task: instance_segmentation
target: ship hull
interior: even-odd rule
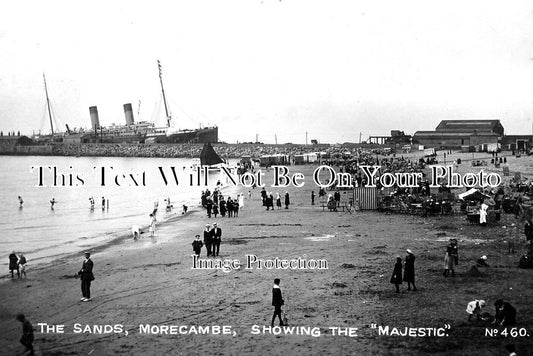
[[[147,138],[147,141],[157,143],[214,143],[218,142],[218,127],[211,127],[209,128],[200,129],[194,130],[186,130],[174,133],[167,135],[159,135]]]

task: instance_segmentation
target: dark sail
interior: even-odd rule
[[[205,143],[203,148],[200,154],[200,161],[202,166],[206,165],[208,166],[217,164],[221,163],[225,163],[224,162],[218,155],[213,148],[210,143]]]

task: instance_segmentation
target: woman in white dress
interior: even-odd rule
[[[239,196],[238,201],[239,209],[242,209],[244,206],[244,197],[242,193]]]
[[[488,205],[484,203],[482,203],[480,209],[480,224],[483,226],[485,226],[487,222],[487,213]]]

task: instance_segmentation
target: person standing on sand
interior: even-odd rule
[[[233,201],[233,217],[238,217],[239,210],[240,206],[239,205],[238,198],[235,198]]]
[[[396,264],[395,264],[390,283],[394,284],[396,288],[396,293],[400,293],[399,287],[402,282],[402,261],[401,257],[397,256]]]
[[[90,288],[91,283],[94,279],[93,271],[93,263],[90,257],[90,252],[84,252],[85,258],[83,262],[82,267],[78,274],[80,277],[81,283],[82,297],[79,301],[86,302],[91,301]]]
[[[241,193],[239,196],[238,201],[238,205],[240,209],[243,209],[244,205],[244,195]]]
[[[214,203],[212,207],[212,214],[214,215],[215,219],[219,213],[218,203]]]
[[[50,201],[52,211],[54,208],[55,202],[56,204],[55,198],[52,198]]]
[[[22,277],[26,278],[26,264],[27,262],[25,257],[21,252],[20,254],[18,264],[20,269],[20,273]]]
[[[266,205],[267,193],[264,187],[261,190],[261,191],[260,195],[261,193],[262,205],[264,206],[268,206]]]
[[[203,243],[200,239],[200,235],[198,234],[196,235],[195,236],[195,240],[192,242],[193,250],[196,256],[200,257],[201,251],[202,246],[203,248]]]
[[[288,191],[286,191],[285,196],[285,209],[289,209],[290,201],[290,199]]]
[[[479,213],[480,217],[480,225],[482,226],[486,226],[487,224],[487,213],[488,205],[482,202]]]
[[[207,223],[204,232],[204,241],[203,241],[206,247],[207,251],[207,257],[211,256],[212,252],[212,240],[211,225]]]
[[[282,205],[281,202],[281,198],[279,194],[280,193],[276,193],[276,207],[277,205],[278,209],[281,209]]]
[[[207,197],[206,200],[206,205],[207,217],[210,218],[211,218],[213,204],[213,200],[212,202],[211,197]]]
[[[226,205],[226,201],[225,201],[223,196],[221,196],[220,199],[219,203],[220,213],[222,217],[225,217],[227,208]]]
[[[233,202],[231,198],[232,197],[228,197],[226,204],[227,217],[230,218],[234,217],[233,216],[234,207],[233,206]]]
[[[274,278],[274,285],[272,291],[272,306],[274,306],[274,313],[272,319],[271,326],[273,327],[276,316],[278,316],[280,324],[280,326],[281,326],[285,325],[283,323],[281,313],[282,315],[282,310],[281,308],[284,303],[281,290],[279,286],[280,282],[280,279],[276,278],[275,280]]]
[[[450,239],[446,249],[444,260],[445,269],[442,276],[447,277],[449,272],[450,270],[451,272],[451,276],[455,278],[455,273],[454,269],[455,261],[454,245],[452,239]]]
[[[11,273],[11,277],[13,280],[14,276],[14,272],[16,269],[18,278],[20,278],[20,273],[18,265],[18,258],[14,250],[9,256],[9,269]]]
[[[222,233],[220,228],[218,228],[216,221],[213,225],[213,229],[211,230],[212,242],[213,243],[212,250],[212,255],[215,256],[219,256],[220,245],[221,241],[221,237]]]
[[[148,216],[150,216],[150,220],[149,227],[150,237],[154,237],[155,232],[156,228],[156,218],[154,214],[152,213]]]
[[[405,258],[404,274],[403,281],[407,282],[408,284],[408,289],[406,290],[411,290],[411,283],[413,286],[413,291],[416,291],[417,289],[415,285],[415,266],[414,268],[415,257],[411,250],[407,248],[406,253],[407,251],[407,255]]]
[[[311,205],[314,205],[315,203],[315,193],[313,190],[311,193]]]
[[[19,208],[22,208],[23,207],[23,203],[24,203],[22,198],[20,197],[22,196],[18,196],[19,204]]]
[[[34,339],[34,329],[31,323],[25,318],[24,314],[19,314],[16,316],[16,320],[20,321],[22,324],[22,329],[23,333],[20,342],[26,348],[24,352],[30,351],[31,352],[27,355],[34,355],[33,343]]]
[[[533,226],[529,220],[526,220],[526,221],[524,225],[524,233],[526,240],[526,242],[530,244],[531,246],[533,243]]]

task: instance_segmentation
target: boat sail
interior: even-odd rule
[[[218,155],[210,143],[205,143],[202,150],[200,154],[200,162],[202,166],[211,166],[223,163],[225,163],[223,159]]]

